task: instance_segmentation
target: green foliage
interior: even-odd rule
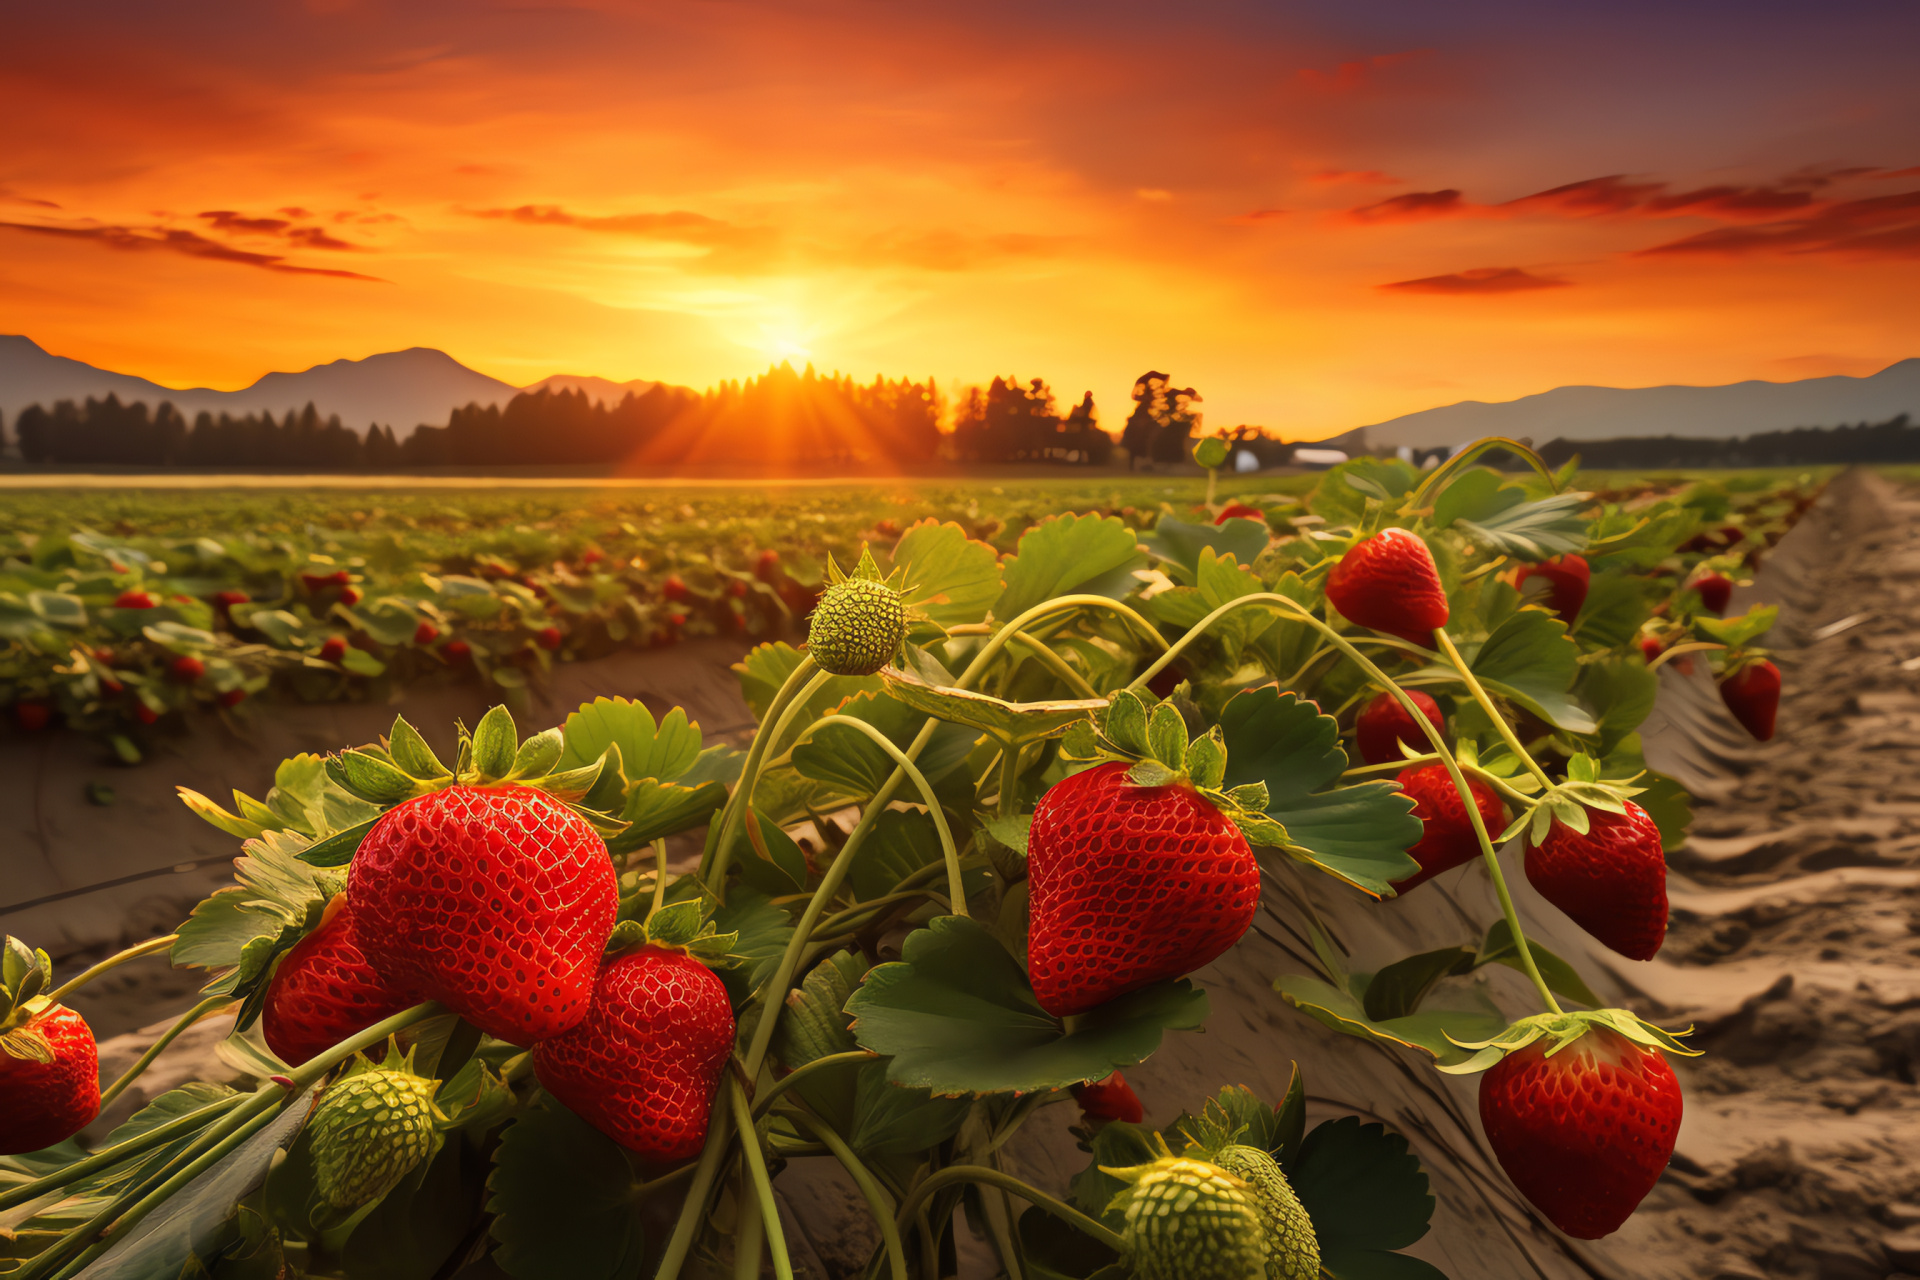
[[[620,1148],[551,1098],[544,1103],[522,1113],[505,1131],[494,1153],[487,1208],[494,1216],[490,1231],[499,1245],[493,1259],[515,1280],[638,1280],[646,1245],[632,1196],[635,1178]]]

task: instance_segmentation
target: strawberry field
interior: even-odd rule
[[[1771,738],[1781,679],[1765,648],[1772,608],[1729,614],[1729,597],[1819,493],[1805,477],[1660,482],[1554,472],[1522,452],[1530,471],[1487,471],[1469,453],[1428,472],[1369,458],[1289,482],[1129,481],[1108,493],[1001,492],[653,498],[394,498],[135,502],[121,515],[47,499],[9,512],[0,589],[7,698],[22,729],[96,731],[131,761],[153,733],[282,698],[376,698],[386,681],[481,680],[505,703],[470,727],[395,723],[383,740],[285,760],[260,796],[182,798],[239,845],[237,883],[200,903],[175,932],[58,979],[32,940],[8,939],[0,980],[0,1274],[47,1280],[89,1275],[600,1278],[801,1275],[777,1188],[824,1161],[842,1176],[869,1249],[850,1273],[904,1280],[999,1272],[1042,1280],[1369,1280],[1446,1274],[1418,1255],[1436,1204],[1406,1136],[1365,1115],[1307,1116],[1340,1082],[1302,1077],[1265,1096],[1220,1077],[1150,1122],[1126,1074],[1219,1016],[1203,971],[1274,924],[1314,962],[1271,974],[1271,1057],[1289,1058],[1288,1028],[1325,1027],[1428,1077],[1475,1077],[1484,1144],[1541,1227],[1584,1241],[1617,1231],[1668,1165],[1684,1105],[1669,1056],[1690,1054],[1685,1031],[1606,1004],[1573,958],[1540,946],[1509,885],[1519,881],[1601,947],[1635,960],[1660,952],[1668,925],[1666,857],[1688,826],[1686,793],[1645,764],[1639,736],[1666,664],[1692,665],[1754,740]],[[602,696],[550,727],[514,723],[515,696],[561,661],[703,633],[740,636],[739,683],[759,725],[744,750],[707,740],[688,717]],[[62,997],[108,971],[159,954],[207,975],[203,999],[124,1074],[101,1080],[92,1033]],[[1470,944],[1409,953],[1357,973],[1315,903],[1375,914],[1465,866],[1495,890]],[[197,1022],[232,1016],[221,1056],[250,1087],[192,1081],[161,1094],[89,1150],[72,1139]],[[1007,1154],[1031,1129],[1070,1133],[1078,1167],[1049,1186],[1014,1173]],[[673,866],[670,837],[697,840],[698,859]]]

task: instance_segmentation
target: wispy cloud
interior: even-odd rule
[[[1538,275],[1519,267],[1485,267],[1449,274],[1407,280],[1381,285],[1381,289],[1401,292],[1449,295],[1495,295],[1567,287],[1571,282],[1563,279]]]
[[[1354,220],[1367,223],[1416,221],[1437,218],[1458,216],[1475,211],[1477,207],[1466,204],[1461,190],[1449,188],[1435,191],[1412,192],[1350,210],[1348,215]]]
[[[249,266],[283,274],[321,276],[385,283],[377,277],[339,269],[308,267],[290,263],[281,255],[240,250],[186,230],[157,227],[104,226],[57,226],[0,220],[0,228],[98,245],[120,251],[141,252],[155,251],[173,253],[199,259]]]
[[[1805,217],[1771,221],[1748,226],[1718,228],[1642,250],[1639,256],[1706,256],[1727,258],[1777,254],[1835,254],[1861,258],[1900,259],[1920,258],[1920,191],[1829,204]]]

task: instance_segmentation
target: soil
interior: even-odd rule
[[[1673,1164],[1641,1209],[1616,1236],[1589,1245],[1557,1234],[1506,1183],[1479,1136],[1474,1080],[1438,1076],[1418,1055],[1340,1036],[1285,1006],[1269,985],[1278,973],[1316,971],[1303,937],[1301,901],[1310,902],[1360,971],[1413,952],[1476,939],[1498,912],[1485,872],[1470,865],[1382,907],[1316,876],[1277,875],[1255,935],[1199,976],[1214,1010],[1204,1035],[1177,1034],[1129,1076],[1154,1122],[1165,1123],[1227,1082],[1278,1100],[1296,1060],[1306,1077],[1313,1121],[1353,1113],[1385,1122],[1411,1139],[1438,1199],[1433,1230],[1410,1249],[1458,1280],[1845,1280],[1920,1275],[1920,644],[1920,494],[1857,471],[1842,477],[1735,600],[1780,602],[1783,618],[1772,639],[1787,687],[1775,741],[1755,745],[1723,710],[1709,678],[1668,669],[1645,736],[1649,763],[1682,779],[1697,797],[1693,836],[1671,860],[1672,928],[1661,957],[1630,963],[1597,946],[1513,874],[1509,878],[1532,934],[1579,967],[1603,996],[1674,1028],[1694,1022],[1703,1057],[1677,1063],[1688,1108]],[[60,942],[73,959],[166,927],[225,870],[232,843],[185,813],[169,795],[174,780],[264,789],[266,764],[289,752],[369,739],[386,727],[392,708],[281,708],[245,742],[188,738],[172,758],[114,774],[73,744],[0,742],[0,835],[10,849],[4,898],[17,903],[191,857],[208,859],[187,873],[44,903],[0,918],[6,930]],[[721,646],[687,648],[573,669],[544,705],[554,714],[599,691],[682,704],[711,727],[738,732],[747,722]],[[800,1272],[819,1280],[854,1274],[872,1242],[864,1211],[836,1165],[796,1160],[777,1184]],[[106,1037],[102,1058],[129,1062],[192,998],[188,981],[144,960],[79,1002]],[[1057,1190],[1087,1162],[1067,1133],[1072,1107],[1043,1110],[1006,1152],[1009,1169]],[[477,697],[455,689],[418,696],[403,709],[429,726],[479,714]],[[1498,968],[1478,981],[1510,1016],[1534,1011],[1519,975]],[[212,1026],[176,1056],[180,1073],[211,1069]],[[985,1248],[962,1233],[962,1275],[992,1276]],[[84,784],[105,776],[121,794],[115,809],[89,809]]]

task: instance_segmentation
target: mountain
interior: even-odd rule
[[[641,379],[618,382],[592,375],[553,375],[522,388],[525,392],[536,393],[542,390],[562,391],[567,390],[583,392],[594,402],[610,407],[618,405],[628,394],[643,395],[660,383]]]
[[[1920,420],[1920,358],[1903,360],[1869,377],[1832,376],[1780,383],[1755,380],[1720,386],[1667,386],[1627,389],[1586,386],[1564,387],[1506,402],[1469,401],[1409,414],[1356,429],[1318,444],[1347,449],[1404,446],[1427,448],[1457,445],[1489,435],[1530,438],[1537,448],[1557,438],[1576,440],[1668,436],[1721,439],[1774,430],[1884,421],[1906,412]]]
[[[359,360],[339,360],[297,373],[270,372],[245,389],[229,392],[202,388],[172,389],[142,378],[106,371],[74,359],[52,355],[22,335],[0,335],[0,411],[9,427],[21,409],[35,402],[50,408],[57,400],[117,395],[123,402],[140,400],[152,405],[169,400],[190,419],[201,410],[238,415],[265,411],[281,417],[312,402],[323,416],[338,414],[345,424],[358,430],[376,422],[390,426],[403,437],[419,424],[445,425],[451,409],[471,403],[504,405],[519,389],[468,368],[441,351],[424,347],[379,354]]]

